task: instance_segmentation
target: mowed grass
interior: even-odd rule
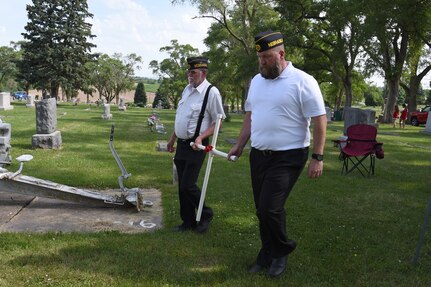
[[[269,279],[265,274],[249,275],[246,267],[253,262],[260,246],[257,222],[251,194],[248,157],[248,151],[235,164],[219,158],[214,159],[207,194],[207,204],[214,208],[215,218],[209,232],[203,235],[192,233],[171,233],[170,228],[180,223],[177,188],[172,182],[172,154],[155,151],[156,140],[168,140],[173,128],[175,111],[131,108],[124,112],[111,108],[113,120],[102,120],[102,107],[60,103],[57,109],[58,125],[64,144],[60,150],[32,150],[31,138],[36,132],[35,111],[18,102],[11,111],[1,111],[2,120],[12,125],[12,157],[31,153],[35,158],[25,165],[23,173],[29,175],[73,186],[88,188],[118,188],[117,178],[121,173],[109,149],[109,136],[111,125],[115,124],[114,145],[126,168],[133,175],[125,181],[126,187],[156,188],[161,190],[164,211],[163,220],[164,228],[155,232],[130,235],[116,232],[82,233],[1,233],[0,238],[1,265],[0,286],[431,286],[431,235],[427,233],[417,266],[411,263],[424,219],[430,192],[431,172],[431,136],[420,132],[425,128],[408,126],[403,130],[384,124],[379,126],[378,140],[384,143],[385,158],[376,162],[376,175],[364,178],[360,174],[340,175],[341,163],[338,159],[338,151],[330,141],[342,135],[343,122],[328,123],[324,177],[312,181],[303,173],[286,203],[289,236],[299,242],[296,251],[290,256],[286,273],[280,279]],[[225,122],[219,136],[218,149],[228,151],[231,146],[226,140],[236,138],[240,130],[243,116],[233,114],[230,122]],[[167,129],[167,135],[152,133],[147,125],[147,119],[153,111],[158,112]],[[15,159],[13,164],[7,167],[11,172],[19,168]],[[200,181],[203,181],[204,165]]]

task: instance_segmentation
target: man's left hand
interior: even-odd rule
[[[317,178],[321,176],[322,176],[323,170],[323,161],[318,161],[314,159],[311,159],[311,160],[308,167],[307,176],[310,178]]]

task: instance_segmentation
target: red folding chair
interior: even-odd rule
[[[374,174],[375,168],[375,158],[384,158],[382,143],[376,141],[377,130],[375,126],[364,124],[358,124],[348,127],[346,132],[347,140],[333,140],[340,149],[340,153],[339,158],[343,163],[341,174],[348,174],[357,169],[363,176]],[[366,163],[369,158],[369,164]]]

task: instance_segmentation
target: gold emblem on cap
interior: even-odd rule
[[[261,46],[258,44],[256,44],[256,49],[258,53],[261,49]]]
[[[208,67],[209,66],[205,63],[196,63],[195,65],[195,69],[196,68]]]
[[[273,41],[269,43],[268,42],[268,47],[270,48],[282,43],[283,43],[283,39],[278,39]]]

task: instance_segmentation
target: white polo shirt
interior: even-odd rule
[[[185,139],[189,139],[193,137],[195,132],[206,91],[210,84],[206,79],[196,88],[191,85],[187,85],[183,91],[181,100],[179,101],[175,119],[175,133],[178,138]],[[223,114],[223,119],[226,117],[223,108],[221,96],[219,90],[213,86],[210,91],[204,117],[202,123],[200,130],[200,133],[209,128],[217,119],[217,114]]]
[[[260,150],[287,150],[308,147],[310,144],[310,118],[316,116],[326,114],[323,98],[317,81],[310,75],[294,67],[290,61],[287,66],[282,72],[280,76],[275,79],[265,79],[259,74],[255,76],[252,80],[245,106],[245,111],[251,111],[251,146]]]

